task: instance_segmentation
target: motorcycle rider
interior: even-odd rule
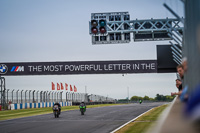
[[[84,113],[86,110],[86,104],[82,101],[79,106],[81,113],[81,115],[84,115]]]
[[[83,100],[80,104],[80,106],[85,106],[86,109],[86,105]]]
[[[57,101],[54,105],[54,106],[57,105],[58,105],[59,111],[60,114],[61,112],[61,106]]]
[[[141,98],[139,101],[140,105],[142,102]]]

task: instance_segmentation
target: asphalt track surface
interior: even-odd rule
[[[35,116],[15,119],[3,121],[0,121],[0,133],[108,133],[119,127],[129,121],[133,119],[139,115],[154,107],[156,107],[166,103],[146,103],[138,104],[134,103],[136,104],[120,105],[106,107],[90,108],[89,107],[86,111],[85,115],[81,115],[80,111],[78,110],[74,110],[62,112],[59,118],[54,118],[54,117],[53,113],[49,114]]]

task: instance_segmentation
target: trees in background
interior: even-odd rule
[[[141,100],[150,101],[172,101],[173,100],[175,96],[166,95],[164,96],[165,95],[156,94],[156,97],[155,98],[151,98],[145,95],[144,97],[138,96],[133,96],[129,99],[132,101],[137,101]]]
[[[172,101],[173,100],[175,96],[166,95],[166,96],[158,94],[156,94],[155,101]]]
[[[136,96],[132,96],[130,100],[133,101],[143,100],[143,97]]]

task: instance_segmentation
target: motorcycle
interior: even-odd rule
[[[81,112],[81,115],[85,115],[84,114],[86,110],[86,108],[85,104],[81,104],[79,107]]]
[[[59,108],[58,105],[54,105],[53,108],[53,110],[55,118],[58,118],[60,114]]]
[[[142,101],[142,100],[140,100],[139,102],[141,105]]]

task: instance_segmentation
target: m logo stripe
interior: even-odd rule
[[[14,65],[11,70],[12,73],[14,71],[16,67]]]
[[[18,70],[19,66],[18,65],[14,71],[16,72]]]

